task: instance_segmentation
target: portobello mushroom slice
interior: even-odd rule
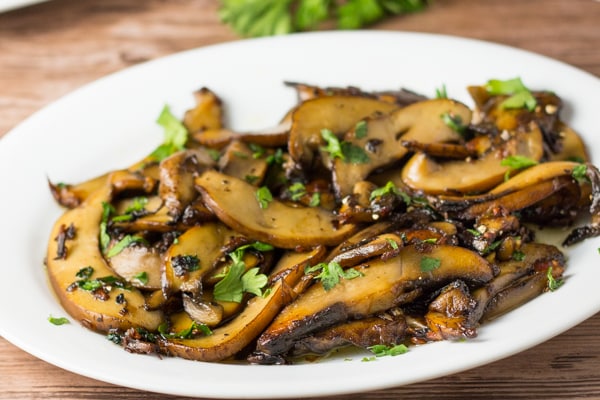
[[[258,187],[264,179],[268,168],[268,164],[265,158],[255,156],[256,152],[251,149],[251,147],[244,143],[236,140],[231,142],[226,148],[218,163],[220,171],[224,174],[245,180]]]
[[[297,357],[309,355],[326,355],[333,350],[349,346],[353,346],[365,349],[375,345],[393,346],[401,343],[406,339],[408,326],[402,311],[398,309],[393,309],[375,316],[342,323],[296,341],[290,352],[290,357]]]
[[[497,264],[499,268],[500,273],[485,285],[473,291],[472,296],[478,304],[469,317],[470,325],[474,326],[482,320],[491,301],[500,293],[514,283],[525,277],[530,276],[538,271],[547,272],[549,266],[553,266],[553,273],[557,274],[562,273],[565,264],[565,260],[564,256],[560,250],[554,246],[540,243],[524,243],[519,247],[520,256]],[[541,292],[533,290],[538,294]]]
[[[536,124],[531,124],[528,132],[519,132],[496,148],[476,159],[453,160],[440,162],[424,153],[417,153],[407,162],[402,170],[402,179],[408,187],[414,190],[422,191],[428,194],[465,194],[482,193],[501,183],[510,168],[502,164],[502,160],[510,156],[522,156],[536,161],[540,161],[544,153],[542,133]]]
[[[212,167],[216,164],[206,149],[196,149],[192,150],[183,150],[172,155],[160,162],[160,174],[159,195],[163,200],[169,214],[175,221],[180,218],[184,210],[198,195],[193,183],[194,177],[207,168]]]
[[[277,273],[277,279],[271,282],[270,290],[267,295],[252,297],[244,308],[235,318],[223,325],[213,330],[212,335],[189,339],[159,339],[158,345],[162,353],[183,358],[204,361],[221,361],[232,357],[251,343],[265,328],[283,307],[295,298],[291,288],[303,274],[305,265],[320,262],[324,254],[324,248],[320,246],[314,249],[304,253],[285,255],[274,269]]]
[[[161,288],[161,272],[163,264],[163,260],[162,256],[157,250],[146,245],[137,243],[123,249],[117,254],[107,259],[108,263],[114,272],[125,280],[136,287],[145,289],[156,290]]]
[[[471,296],[469,288],[464,282],[457,280],[443,288],[440,294],[429,304],[427,313],[425,315],[425,320],[429,329],[426,334],[427,340],[452,340],[464,338],[474,338],[477,334],[475,327],[470,325],[469,321],[469,317],[476,307],[477,303]]]
[[[304,83],[286,81],[285,85],[294,88],[298,95],[298,101],[303,102],[314,98],[338,95],[373,98],[383,101],[397,104],[403,106],[419,101],[428,99],[424,96],[404,88],[398,90],[366,92],[357,87],[352,86],[342,87],[321,87]]]
[[[361,275],[353,279],[342,279],[339,283],[328,290],[319,282],[309,288],[295,301],[284,309],[257,340],[257,352],[273,356],[284,355],[292,349],[296,341],[319,331],[350,319],[359,319],[379,313],[412,300],[426,289],[442,286],[455,279],[461,279],[468,283],[480,285],[491,280],[496,272],[494,266],[474,252],[460,247],[441,245],[431,247],[426,251],[421,251],[415,246],[408,246],[400,249],[398,256],[387,260],[374,260],[354,268]],[[422,268],[423,260],[435,260],[436,268]]]
[[[337,135],[342,135],[351,129],[360,121],[374,114],[381,113],[386,114],[398,108],[396,105],[374,99],[350,96],[335,95],[331,96],[321,97],[306,101],[298,106],[292,115],[292,124],[289,137],[288,148],[291,157],[297,165],[306,170],[311,169],[314,162],[315,154],[324,143],[321,134],[322,129],[327,129]]]
[[[317,207],[291,207],[277,200],[270,201],[265,207],[257,200],[257,188],[242,180],[222,174],[216,171],[210,170],[205,172],[195,180],[195,185],[200,192],[205,204],[221,221],[232,229],[254,240],[268,243],[277,247],[292,249],[299,247],[309,247],[321,244],[326,245],[337,245],[352,234],[358,228],[353,224],[348,224],[337,226],[335,214]]]
[[[64,213],[57,221],[52,229],[47,251],[46,263],[49,280],[61,304],[70,315],[89,329],[104,332],[114,329],[125,330],[131,327],[141,327],[151,331],[155,331],[163,320],[163,314],[159,311],[148,311],[144,308],[145,302],[143,294],[136,288],[124,288],[114,283],[120,281],[106,262],[99,246],[100,226],[103,213],[103,204],[110,201],[113,194],[113,188],[106,184],[92,194],[79,206]],[[65,257],[57,257],[59,242],[55,240],[65,226],[74,226],[75,234],[65,244],[67,251]]]
[[[222,249],[226,244],[240,235],[219,222],[210,222],[205,224],[193,227],[183,233],[176,242],[171,245],[165,255],[164,269],[162,275],[162,286],[165,297],[181,291],[197,295],[202,291],[202,279],[212,271],[217,263],[224,255]]]
[[[78,184],[53,183],[48,179],[48,183],[51,193],[58,204],[67,208],[74,208],[78,206],[93,192],[97,190],[102,186],[106,184],[108,174],[104,174]]]
[[[364,180],[373,171],[390,165],[404,157],[409,152],[400,142],[408,140],[418,140],[422,143],[449,142],[458,142],[462,140],[461,135],[447,125],[442,118],[434,117],[448,114],[467,123],[471,120],[471,110],[463,104],[453,100],[445,99],[435,99],[415,103],[387,114],[371,118],[366,121],[366,129],[355,129],[349,130],[344,137],[344,141],[349,146],[365,156],[357,159],[343,158],[334,158],[332,172],[332,179],[338,198],[342,198],[352,193],[352,189],[355,183]]]
[[[549,161],[566,161],[589,162],[589,157],[584,141],[575,130],[563,122],[558,120],[557,129],[559,133],[560,140],[559,143],[560,148],[557,152],[549,154]]]
[[[222,101],[216,94],[206,87],[203,87],[193,93],[196,104],[195,107],[186,111],[184,115],[182,123],[190,133],[192,133],[208,129],[218,129],[222,127],[223,121],[223,112]]]

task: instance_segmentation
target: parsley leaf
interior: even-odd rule
[[[65,317],[54,317],[50,315],[48,318],[48,321],[53,324],[58,326],[66,324],[68,324],[71,322]]]
[[[454,131],[462,135],[465,133],[466,127],[462,122],[461,117],[457,115],[455,116],[450,113],[446,112],[441,115],[440,117],[445,124],[447,126]]]
[[[321,137],[327,142],[327,146],[322,148],[322,150],[328,152],[332,158],[339,158],[343,160],[346,159],[342,151],[342,147],[340,142],[338,138],[334,135],[332,131],[328,129],[321,129]]]
[[[205,336],[208,336],[212,334],[212,332],[208,326],[204,324],[198,323],[195,321],[193,321],[189,328],[180,331],[175,333],[169,333],[168,325],[167,323],[163,323],[159,325],[157,330],[162,337],[166,339],[188,339],[200,333],[201,333]]]
[[[503,158],[500,164],[510,168],[505,175],[505,181],[510,177],[510,170],[519,170],[531,167],[537,165],[538,163],[537,161],[522,155],[514,155]]]
[[[289,186],[288,190],[290,194],[293,201],[297,201],[301,199],[306,193],[306,189],[305,185],[300,182],[296,182]]]
[[[187,130],[180,120],[177,119],[171,112],[169,107],[165,105],[156,122],[164,128],[164,142],[156,148],[150,155],[150,157],[158,161],[160,161],[174,153],[185,148],[184,147],[188,138],[188,134]]]
[[[550,266],[547,271],[548,288],[550,291],[554,291],[564,284],[564,280],[562,279],[556,279],[552,274],[552,270],[554,269]]]
[[[496,95],[511,95],[500,105],[504,108],[512,109],[517,108],[526,108],[530,111],[534,110],[537,104],[536,100],[530,91],[523,83],[519,77],[507,80],[489,80],[485,87],[489,94]]]
[[[356,138],[359,139],[365,138],[367,135],[367,125],[366,121],[362,120],[355,125],[354,132]]]
[[[399,355],[404,354],[408,352],[408,348],[405,344],[400,344],[392,346],[383,345],[381,344],[371,346],[367,348],[377,357],[388,356],[395,356]]]
[[[229,301],[240,303],[243,298],[243,293],[251,293],[259,296],[263,295],[262,290],[268,282],[268,277],[264,274],[258,274],[259,268],[253,268],[245,272],[246,266],[243,260],[243,256],[246,250],[251,248],[260,251],[268,251],[273,250],[273,246],[260,242],[253,243],[241,246],[229,254],[232,262],[228,270],[220,281],[214,286],[213,295],[216,300]]]
[[[343,141],[341,142],[341,146],[343,157],[346,162],[354,164],[363,164],[369,162],[369,157],[367,153],[362,148],[351,143]]]
[[[106,253],[106,257],[110,258],[115,256],[121,252],[130,245],[134,243],[145,242],[144,238],[134,235],[127,235],[118,242]]]
[[[423,256],[420,262],[420,268],[422,272],[429,272],[433,271],[437,269],[441,266],[441,260],[436,258],[425,256]]]
[[[305,274],[309,274],[315,272],[322,271],[313,279],[320,280],[326,292],[330,290],[339,283],[341,278],[348,279],[353,279],[363,275],[361,272],[353,268],[350,268],[345,270],[336,262],[331,262],[329,263],[320,263],[314,266],[305,268]]]
[[[259,202],[260,208],[265,209],[266,209],[271,201],[273,201],[273,197],[268,187],[264,186],[262,186],[256,191],[255,195],[258,202]]]
[[[589,181],[589,179],[586,174],[587,174],[587,167],[584,163],[579,165],[575,166],[572,171],[572,177],[578,181],[580,183],[590,182]]]
[[[148,282],[148,276],[147,272],[143,271],[145,272],[141,272],[135,275],[134,275],[133,279],[136,280],[143,285],[147,284]]]
[[[444,99],[448,98],[447,92],[445,84],[444,84],[440,87],[442,88],[436,88],[435,93],[436,91],[436,96],[434,96],[438,99]]]
[[[310,207],[316,207],[320,205],[321,199],[321,194],[318,192],[314,192],[311,197],[309,204]]]

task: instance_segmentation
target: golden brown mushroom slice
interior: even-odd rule
[[[495,187],[488,192],[491,194],[499,194],[512,192],[518,190],[524,189],[538,183],[558,177],[567,175],[570,176],[573,172],[573,168],[580,164],[570,161],[552,161],[535,165],[516,175]]]
[[[355,224],[348,224],[337,226],[335,214],[318,207],[291,207],[277,200],[262,202],[257,199],[257,188],[243,180],[228,176],[218,172],[210,170],[205,172],[195,180],[196,186],[200,192],[205,203],[221,221],[234,230],[254,240],[268,243],[281,248],[293,249],[299,246],[337,245],[352,234],[356,229]]]
[[[412,300],[426,288],[439,287],[455,279],[461,279],[469,283],[482,284],[492,279],[495,274],[495,267],[474,252],[460,247],[441,245],[432,247],[428,252],[421,252],[414,246],[408,246],[400,249],[398,256],[387,260],[373,260],[368,263],[355,268],[361,275],[353,279],[341,279],[339,283],[328,290],[320,283],[314,284],[292,303],[283,310],[259,338],[257,344],[257,352],[272,355],[284,355],[293,347],[294,341],[323,329],[353,318],[359,318],[381,312],[408,301]]]
[[[589,162],[589,156],[584,141],[575,130],[563,122],[559,121],[557,124],[557,128],[559,132],[560,142],[560,151],[556,153],[551,153],[549,157],[550,161],[566,161]]]
[[[226,324],[213,330],[212,335],[190,339],[169,339],[159,340],[159,346],[162,352],[167,354],[200,361],[219,361],[224,360],[236,354],[250,344],[265,328],[285,305],[292,301],[294,296],[290,289],[302,275],[306,264],[318,263],[324,255],[324,248],[320,246],[305,253],[286,253],[274,269],[278,272],[277,279],[273,281],[267,296],[258,296],[251,298],[242,312]]]
[[[294,162],[305,168],[310,168],[313,164],[314,155],[324,143],[321,134],[322,129],[327,129],[335,134],[340,135],[345,133],[355,126],[358,121],[377,113],[388,113],[398,108],[396,105],[370,98],[347,96],[327,96],[309,100],[299,105],[292,115],[292,124],[289,139],[289,152]]]
[[[453,160],[441,162],[423,153],[417,153],[406,163],[402,171],[402,179],[407,186],[414,190],[422,191],[428,194],[469,194],[485,192],[502,182],[506,173],[510,170],[508,166],[502,165],[502,160],[510,156],[522,156],[537,162],[542,158],[544,149],[542,133],[536,124],[531,124],[529,132],[519,132],[496,148],[477,159]]]
[[[181,235],[176,242],[171,245],[166,254],[162,279],[163,292],[168,295],[180,291],[190,292],[198,295],[202,287],[202,278],[213,270],[216,263],[223,255],[222,250],[223,246],[239,235],[219,222],[212,222],[192,227]]]
[[[102,284],[117,278],[104,259],[99,246],[100,227],[103,211],[103,203],[110,202],[112,194],[112,186],[106,185],[93,193],[78,207],[65,212],[56,222],[52,230],[48,246],[46,262],[49,279],[54,290],[62,305],[71,316],[90,329],[106,332],[112,329],[124,330],[133,327],[142,327],[151,331],[156,330],[163,319],[163,314],[158,311],[148,311],[144,308],[145,300],[141,292],[135,288],[127,289],[121,288],[114,284]],[[62,257],[57,257],[61,241],[54,239],[64,234],[64,227],[74,226],[74,235],[70,235],[64,242],[66,249]]]
[[[194,92],[194,96],[196,104],[195,107],[186,111],[182,122],[189,132],[195,132],[208,129],[219,129],[222,127],[223,113],[222,101],[216,94],[206,87],[204,87]]]
[[[261,184],[267,172],[268,166],[266,159],[260,155],[256,156],[256,152],[252,150],[250,146],[238,140],[233,140],[226,148],[218,163],[220,171],[227,175],[248,181],[248,182],[257,186]]]
[[[471,110],[463,104],[449,99],[435,99],[415,103],[385,115],[367,120],[365,129],[352,129],[344,136],[344,142],[366,155],[363,160],[348,158],[335,158],[333,165],[333,180],[337,195],[341,198],[351,193],[355,183],[364,180],[372,171],[387,166],[404,157],[408,151],[400,142],[404,140],[417,140],[422,143],[449,142],[461,142],[461,136],[444,122],[442,115],[450,115],[464,123],[469,123],[471,119]]]

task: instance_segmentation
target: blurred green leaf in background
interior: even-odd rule
[[[223,22],[231,26],[234,31],[243,37],[252,37],[278,35],[301,31],[313,30],[325,23],[333,23],[337,29],[357,29],[374,23],[388,17],[422,10],[426,7],[428,0],[271,0],[221,0],[220,17]]]

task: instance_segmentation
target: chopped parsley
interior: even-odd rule
[[[305,185],[300,182],[296,182],[289,186],[288,191],[290,193],[292,201],[297,201],[301,199],[305,194],[306,196],[306,189]]]
[[[390,238],[386,238],[386,240],[390,245],[394,251],[399,249],[398,243],[394,240]]]
[[[525,253],[519,250],[515,250],[512,255],[512,259],[516,261],[523,261],[525,258]]]
[[[458,115],[453,115],[448,112],[441,114],[440,117],[445,124],[447,126],[454,131],[461,135],[465,135],[464,134],[466,127],[463,123],[462,118]]]
[[[444,83],[440,88],[436,88],[435,92],[436,94],[435,98],[436,97],[438,99],[447,99],[448,97],[446,87]]]
[[[332,131],[328,129],[321,129],[321,137],[326,141],[327,145],[321,149],[328,153],[329,153],[332,158],[339,158],[343,160],[346,159],[342,151],[342,147],[340,142],[338,138],[334,135]]]
[[[420,262],[420,268],[422,272],[429,272],[433,271],[437,269],[441,266],[441,259],[425,256],[423,256]]]
[[[281,148],[277,148],[275,152],[274,153],[267,156],[266,161],[268,165],[279,165],[283,164],[284,160],[283,156],[283,152]]]
[[[554,269],[550,266],[547,271],[547,276],[548,284],[547,286],[550,291],[554,291],[564,284],[564,280],[562,278],[560,279],[556,279],[552,274],[552,269]]]
[[[53,317],[51,314],[48,318],[48,321],[54,325],[60,326],[61,325],[68,324],[71,322],[65,317]]]
[[[356,278],[363,275],[361,272],[353,268],[344,270],[338,262],[331,262],[329,263],[320,263],[314,266],[307,266],[305,269],[305,274],[310,274],[319,271],[321,272],[313,278],[317,280],[320,280],[326,292],[330,290],[339,283],[341,278],[348,279],[348,280]]]
[[[246,266],[243,260],[244,253],[248,249],[253,249],[259,251],[268,251],[273,250],[273,246],[260,242],[253,243],[241,246],[229,254],[232,262],[224,276],[214,287],[213,295],[216,300],[229,301],[240,303],[244,293],[251,293],[261,297],[264,294],[262,290],[268,283],[268,277],[264,274],[259,274],[259,268],[252,268],[246,271]]]
[[[587,166],[584,164],[580,164],[576,166],[575,166],[572,171],[572,177],[580,183],[582,183],[589,182],[589,178],[587,176]]]
[[[263,147],[257,144],[253,143],[249,143],[249,147],[253,153],[252,152],[252,157],[255,159],[261,158],[266,152],[266,149]]]
[[[524,85],[520,78],[513,78],[515,79],[503,80],[492,80],[488,81],[485,87],[488,92],[493,95],[508,95],[509,97],[501,103],[501,107],[508,109],[526,108],[530,111],[536,110],[535,109],[537,102],[530,90]]]
[[[537,161],[525,156],[519,155],[512,155],[505,158],[501,160],[501,165],[509,168],[505,175],[504,179],[508,180],[510,176],[510,172],[527,168],[537,165],[538,163]]]
[[[76,277],[82,279],[89,279],[92,275],[94,270],[93,269],[91,266],[88,266],[81,269],[76,273]]]
[[[256,191],[255,195],[258,202],[259,202],[260,208],[265,209],[268,207],[269,203],[273,201],[273,197],[268,187],[264,186],[262,186]]]
[[[184,125],[172,114],[169,107],[165,105],[158,118],[157,123],[164,128],[164,141],[150,154],[150,158],[160,161],[166,158],[172,154],[184,148],[188,138],[188,132]]]
[[[355,125],[354,132],[356,138],[359,139],[365,138],[367,135],[367,124],[365,120],[361,120]]]
[[[369,157],[364,149],[349,142],[343,141],[341,144],[342,152],[344,159],[347,163],[356,164],[363,164],[369,162]]]
[[[368,350],[372,352],[376,357],[389,356],[395,356],[399,355],[404,354],[408,352],[408,348],[405,344],[401,344],[390,346],[380,344],[368,347]]]
[[[158,326],[158,331],[161,336],[166,339],[188,339],[200,334],[207,336],[211,335],[213,333],[208,326],[204,324],[198,323],[195,321],[193,321],[189,328],[187,328],[175,333],[170,333],[168,327],[168,323],[163,323]]]
[[[135,243],[145,242],[145,239],[139,236],[135,235],[126,235],[109,250],[106,254],[108,258],[116,256],[129,246]]]
[[[141,284],[144,285],[148,283],[148,276],[147,272],[143,271],[145,272],[141,272],[135,275],[134,275],[133,279],[137,281]]]
[[[316,207],[320,205],[321,199],[321,194],[318,192],[314,192],[311,197],[309,204],[310,207]]]

